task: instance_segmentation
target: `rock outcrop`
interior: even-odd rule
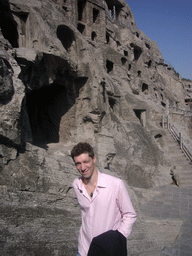
[[[124,179],[130,187],[130,192],[137,210],[137,199],[131,187],[147,189],[172,182],[169,174],[170,164],[164,152],[166,145],[162,123],[163,117],[172,108],[180,108],[190,110],[191,95],[187,86],[171,67],[165,63],[156,43],[150,40],[143,32],[138,30],[132,13],[125,0],[84,0],[80,1],[42,0],[2,0],[1,3],[0,34],[0,157],[1,193],[3,197],[1,206],[1,255],[70,255],[75,254],[78,230],[80,223],[78,208],[71,186],[73,179],[78,175],[70,158],[70,151],[73,145],[80,141],[89,141],[94,147],[98,162],[98,168]],[[191,116],[184,122],[186,136],[190,134]],[[175,119],[176,125],[181,125],[181,117]]]

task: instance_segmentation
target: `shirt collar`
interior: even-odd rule
[[[107,182],[105,177],[99,170],[98,172],[98,176],[97,187],[103,187],[103,188],[107,187]],[[81,191],[83,191],[83,186],[84,188],[83,183],[81,177],[79,178],[78,189]]]
[[[99,171],[98,172],[98,176],[97,187],[107,187],[107,182],[105,177],[104,174]]]

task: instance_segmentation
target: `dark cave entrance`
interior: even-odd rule
[[[137,61],[140,57],[142,53],[143,49],[142,51],[142,48],[138,47],[140,46],[134,45],[132,42],[130,45],[133,49],[134,56],[134,60]]]
[[[77,3],[78,9],[78,20],[80,21],[84,21],[84,11],[86,4],[86,0],[80,0],[76,1],[79,3]]]
[[[95,41],[97,37],[97,36],[96,32],[93,31],[91,35],[92,41]]]
[[[94,8],[93,9],[93,23],[96,23],[99,16],[99,10]]]
[[[61,118],[69,109],[69,105],[67,97],[67,91],[64,86],[52,84],[48,86],[43,87],[37,90],[32,91],[26,95],[26,105],[30,122],[33,140],[33,144],[40,145],[50,143],[55,143],[59,142],[59,130]]]
[[[64,25],[59,25],[57,28],[57,36],[58,38],[61,42],[63,46],[66,50],[67,51],[69,52],[71,49],[71,47],[74,41],[75,41],[75,37],[73,31],[68,27]]]
[[[141,125],[145,127],[146,125],[146,110],[144,109],[134,109],[134,110],[136,116],[140,121]]]
[[[31,129],[33,144],[39,146],[44,146],[51,143],[65,142],[70,139],[71,133],[71,129],[75,128],[76,124],[76,99],[79,95],[79,90],[87,83],[88,77],[74,77],[66,76],[62,84],[53,83],[53,84],[45,86],[35,90],[35,89],[30,92],[26,94],[26,107],[28,114]]]
[[[109,60],[107,60],[106,63],[107,73],[111,73],[109,72],[113,71],[114,63]]]
[[[17,48],[19,47],[18,41],[19,35],[17,29],[17,22],[14,20],[13,15],[11,12],[9,4],[9,1],[5,0],[1,0],[0,3],[0,24],[1,32],[5,39],[7,39],[12,46],[12,47]]]

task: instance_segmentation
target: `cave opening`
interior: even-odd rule
[[[2,0],[0,2],[0,23],[0,29],[2,34],[5,39],[7,39],[12,46],[12,47],[16,48],[20,47],[19,46],[18,42],[19,36],[17,28],[18,24],[17,23],[14,19],[13,15],[11,12],[9,2],[10,1]]]
[[[121,60],[122,66],[124,66],[126,64],[127,60],[125,57],[122,57]]]
[[[93,23],[97,23],[99,15],[99,10],[94,8],[93,9]]]
[[[133,44],[132,42],[130,45],[132,48],[133,46],[134,60],[137,61],[139,59],[142,53],[142,49],[138,46]]]
[[[75,37],[73,31],[68,27],[64,25],[59,25],[57,28],[57,36],[58,38],[61,42],[63,46],[66,50],[67,51],[69,52],[72,45],[75,40]]]
[[[161,134],[158,134],[154,136],[155,139],[159,139],[163,137],[162,136]]]
[[[152,63],[152,61],[150,59],[148,63],[147,64],[149,69],[151,67]]]
[[[84,34],[85,29],[85,25],[84,24],[78,23],[77,28],[81,34]]]
[[[147,95],[148,93],[149,88],[148,84],[144,83],[142,85],[142,92]]]
[[[114,98],[110,97],[108,99],[109,104],[111,109],[114,110],[114,107],[116,103],[116,100]]]
[[[142,73],[139,69],[138,71],[137,74],[138,72],[138,77],[141,77],[141,73]]]
[[[138,60],[142,52],[142,49],[141,48],[136,46],[134,49],[134,60]]]
[[[78,20],[81,21],[85,21],[83,20],[85,5],[86,7],[86,0],[79,0],[77,1],[78,9]]]
[[[135,114],[136,116],[139,120],[141,124],[141,125],[145,127],[146,125],[146,110],[144,109],[134,109]]]
[[[166,104],[162,101],[161,100],[161,105],[164,107],[166,107]]]
[[[56,143],[63,142],[67,141],[70,137],[70,132],[73,127],[75,127],[75,105],[76,99],[79,95],[80,88],[84,86],[87,81],[87,77],[76,78],[70,77],[72,78],[66,78],[66,82],[65,85],[58,84],[54,83],[40,88],[40,89],[33,90],[26,94],[26,107],[29,119],[31,129],[33,144],[39,146],[44,146],[50,143]]]
[[[52,84],[53,85],[43,87],[37,90],[32,91],[26,95],[26,106],[29,118],[32,134],[33,140],[33,144],[40,145],[50,143],[55,143],[59,142],[59,129],[61,118],[67,111],[69,107],[66,90],[64,86]]]
[[[114,63],[111,61],[107,59],[106,63],[107,73],[111,73],[109,72],[113,71]]]
[[[106,33],[106,43],[109,44],[110,40],[110,35],[107,31]]]
[[[159,145],[161,147],[165,146],[164,145],[163,136],[160,134],[156,134],[154,137],[156,141]]]
[[[97,37],[97,36],[96,32],[93,31],[91,35],[92,42],[93,41],[95,41]]]

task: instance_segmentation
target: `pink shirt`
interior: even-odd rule
[[[82,225],[80,231],[78,242],[78,250],[81,256],[87,256],[88,251],[90,245],[93,238],[109,230],[117,230],[122,233],[125,237],[129,236],[131,232],[133,224],[136,219],[136,214],[133,207],[127,190],[123,181],[115,177],[105,174],[98,172],[98,178],[97,185],[92,198],[90,198],[82,182],[81,178],[75,179],[73,183],[73,187],[77,197],[78,203],[80,204],[82,216]]]

